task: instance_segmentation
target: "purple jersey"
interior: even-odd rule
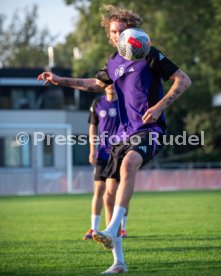
[[[170,76],[178,70],[178,67],[171,61],[164,56],[160,51],[153,47],[152,46],[150,52],[147,57],[148,58],[138,61],[128,61],[116,53],[109,58],[107,66],[99,71],[96,75],[98,79],[107,84],[114,83],[118,97],[120,120],[120,125],[117,133],[121,138],[123,132],[130,136],[139,132],[150,130],[157,131],[163,133],[166,128],[165,116],[162,114],[156,123],[147,124],[143,124],[142,117],[149,108],[157,103],[163,96],[163,89],[161,79],[168,80]]]
[[[113,101],[108,101],[105,95],[100,97],[96,98],[93,102],[90,108],[90,113],[88,122],[97,126],[98,126],[98,130],[101,140],[100,138],[100,143],[98,147],[97,154],[97,159],[106,160],[108,160],[110,152],[111,146],[109,143],[109,139],[112,135],[116,135],[118,127],[119,127],[119,116],[117,100]],[[106,130],[107,136],[107,137],[102,136],[105,132]]]

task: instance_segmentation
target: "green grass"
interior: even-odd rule
[[[185,192],[165,192],[135,193],[131,202],[127,229],[129,238],[124,240],[125,257],[129,271],[128,275],[221,275],[221,191],[189,191]],[[92,195],[58,195],[54,196],[0,197],[0,275],[97,275],[113,263],[111,251],[105,251],[102,246],[92,241],[83,241],[82,236],[88,230],[90,222],[90,208]],[[102,214],[102,224],[100,228],[104,227],[104,219]]]

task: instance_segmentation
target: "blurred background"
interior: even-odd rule
[[[186,130],[187,136],[204,134],[204,145],[167,145],[157,157],[138,173],[135,190],[213,189],[221,187],[221,68],[219,62],[221,58],[220,46],[221,42],[221,6],[219,0],[189,1],[167,0],[163,1],[153,0],[136,2],[132,1],[101,0],[97,1],[60,0],[52,1],[15,1],[9,0],[2,3],[0,14],[0,161],[0,194],[35,194],[68,192],[72,193],[91,192],[93,188],[93,168],[88,164],[89,145],[56,145],[52,137],[52,143],[48,145],[46,140],[39,142],[37,146],[33,144],[34,132],[43,132],[49,135],[88,135],[88,112],[91,102],[98,94],[82,92],[68,88],[51,86],[44,87],[41,82],[36,81],[37,76],[46,69],[66,77],[93,77],[99,68],[104,66],[108,57],[113,53],[114,49],[109,45],[104,31],[100,26],[99,8],[104,2],[132,10],[142,16],[144,21],[143,28],[150,36],[153,45],[163,52],[192,78],[192,86],[181,98],[166,111],[168,126],[168,135],[180,135]],[[16,136],[20,131],[28,134],[29,143],[22,146],[16,142]],[[170,82],[164,84],[166,92]]]

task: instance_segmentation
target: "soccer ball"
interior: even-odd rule
[[[141,29],[135,28],[131,28],[124,30],[120,35],[118,41],[118,47],[117,45],[119,55],[126,59],[127,60],[140,60],[146,57],[149,53],[151,44],[149,36]]]

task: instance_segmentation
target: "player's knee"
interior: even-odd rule
[[[94,192],[94,195],[97,197],[103,197],[105,190],[105,185],[101,185],[97,186]]]
[[[104,193],[104,197],[103,198],[106,205],[107,206],[113,206],[115,202],[115,197],[116,195],[107,191],[107,192]]]
[[[105,189],[105,184],[103,185],[99,188],[99,193],[102,197],[104,195]]]
[[[134,173],[135,170],[136,172],[136,168],[137,166],[133,159],[131,157],[130,159],[128,158],[124,160],[121,167],[121,173],[126,174]]]

